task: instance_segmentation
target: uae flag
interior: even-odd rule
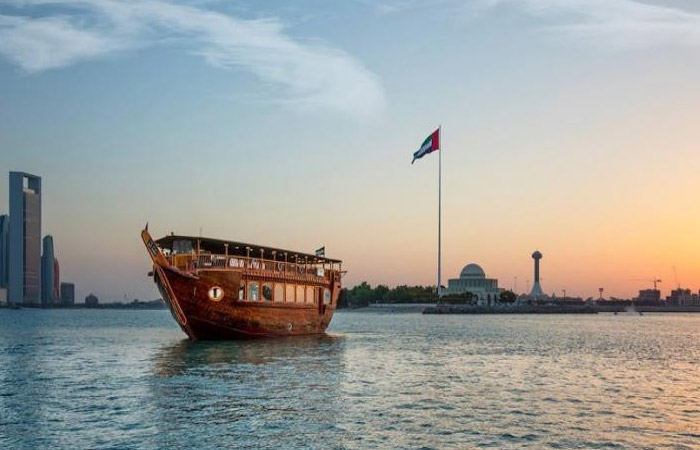
[[[411,165],[416,161],[415,160],[421,158],[427,154],[440,149],[440,130],[439,128],[426,138],[419,149],[413,155],[413,159]]]

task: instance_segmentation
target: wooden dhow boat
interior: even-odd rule
[[[324,333],[333,316],[341,289],[341,261],[322,256],[233,241],[171,234],[154,241],[146,226],[141,236],[153,264],[152,276],[177,323],[191,339],[242,339],[264,337],[319,334]]]

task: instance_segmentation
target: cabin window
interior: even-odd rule
[[[284,299],[288,302],[294,302],[295,296],[295,289],[294,285],[288,284],[286,286],[286,299]]]
[[[329,289],[324,289],[323,295],[324,295],[323,299],[323,303],[326,305],[330,305],[331,303],[331,293]]]
[[[262,287],[262,299],[265,301],[272,301],[273,299],[273,287],[271,283],[264,283]]]
[[[303,303],[304,301],[304,287],[299,285],[296,288],[296,302]]]
[[[284,302],[284,296],[285,292],[284,288],[284,284],[276,283],[275,282],[274,289],[274,301],[279,302]]]
[[[172,245],[172,254],[190,254],[193,250],[192,242],[188,240],[175,240]]]
[[[240,282],[238,297],[238,300],[245,300],[245,282],[243,281]]]
[[[252,301],[258,301],[259,299],[259,286],[257,282],[252,282],[248,284],[248,293],[247,300]]]
[[[311,303],[315,302],[314,301],[314,288],[309,286],[306,290],[306,302]]]

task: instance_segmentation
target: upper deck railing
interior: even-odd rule
[[[204,270],[223,270],[242,271],[244,275],[263,276],[275,276],[300,279],[313,282],[329,282],[331,273],[339,271],[340,267],[335,264],[301,263],[301,264],[275,260],[242,256],[235,256],[205,253],[193,254],[169,254],[165,255],[166,260],[173,266],[185,272],[194,273]]]

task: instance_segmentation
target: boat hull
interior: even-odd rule
[[[156,266],[155,280],[175,319],[186,334],[192,339],[248,339],[252,338],[319,334],[324,333],[332,318],[334,308],[330,305],[324,305],[320,300],[310,303],[243,301],[238,300],[238,289],[242,276],[241,272],[225,271],[205,271],[195,277],[172,268]],[[214,301],[209,297],[209,291],[213,285],[223,290],[224,294],[220,300]]]
[[[341,288],[340,271],[330,271],[327,276],[309,276],[308,272],[291,272],[280,270],[281,261],[274,264],[271,269],[257,264],[250,264],[244,268],[236,268],[234,264],[227,263],[218,267],[194,268],[190,267],[183,269],[171,264],[151,237],[146,228],[142,232],[142,238],[153,263],[153,277],[176,322],[191,339],[237,339],[320,334],[324,333],[332,318]],[[252,284],[259,286],[283,288],[282,292],[276,290],[274,295],[275,301],[260,301],[256,292],[254,301],[247,301],[241,289]],[[287,286],[292,291],[299,287],[304,302],[286,301]],[[209,259],[209,266],[213,265]]]

